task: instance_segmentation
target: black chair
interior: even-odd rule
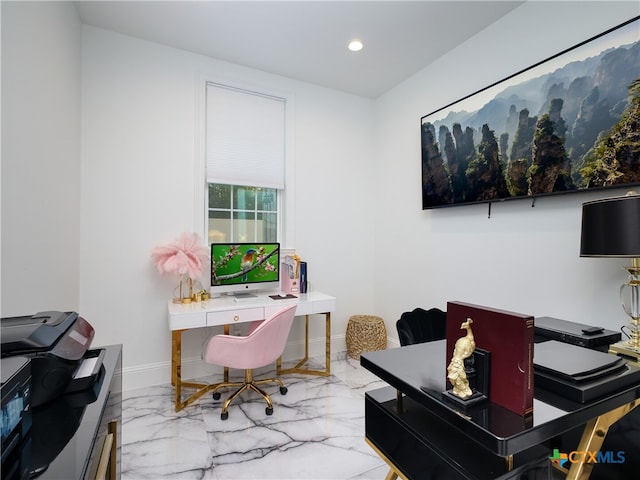
[[[425,310],[421,308],[416,308],[410,312],[404,312],[396,323],[396,327],[398,334],[401,346],[446,339],[446,312],[436,308]]]

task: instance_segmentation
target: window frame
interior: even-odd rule
[[[281,198],[283,190],[267,187],[256,187],[215,183],[207,181],[206,196],[206,202],[207,206],[206,210],[207,220],[205,239],[209,239],[209,223],[210,219],[209,214],[213,211],[228,213],[230,222],[230,237],[226,241],[245,243],[254,241],[259,242],[279,242],[282,229],[281,215],[282,206]],[[256,196],[253,208],[239,208],[234,201],[236,197],[235,190],[238,188],[253,188],[257,189],[264,188],[275,192],[276,200],[273,210],[262,209],[257,207],[259,203]],[[234,235],[235,217],[236,214],[247,214],[251,215],[254,221],[253,234],[252,239],[242,239],[238,238]],[[268,238],[258,239],[258,223],[257,219],[260,214],[276,214],[276,238]],[[224,185],[230,188],[229,192],[230,196],[228,208],[216,207],[211,207],[209,196],[209,185]]]
[[[258,86],[205,75],[200,75],[197,79],[195,101],[196,101],[194,173],[194,216],[193,220],[194,230],[208,243],[208,182],[206,174],[206,92],[208,83],[227,85],[234,89],[258,92],[265,95],[283,98],[285,102],[285,186],[284,190],[277,189],[278,193],[277,206],[278,211],[277,230],[278,241],[282,248],[292,248],[295,243],[294,235],[295,201],[294,203],[295,187],[294,180],[295,176],[294,167],[294,123],[295,101],[293,93],[263,86]]]

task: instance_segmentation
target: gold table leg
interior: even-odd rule
[[[390,467],[389,471],[385,477],[385,480],[396,480],[398,477],[397,473],[392,469]]]
[[[177,373],[177,368],[180,363],[181,355],[181,330],[176,330],[172,332],[172,341],[171,364],[171,385],[174,386],[176,385]]]
[[[403,480],[408,480],[408,478],[395,466],[391,460],[386,457],[369,439],[365,437],[365,441],[376,453],[389,467],[389,471],[386,476],[384,480],[395,480],[399,478]]]
[[[609,427],[640,404],[640,400],[635,400],[629,403],[603,414],[596,418],[589,421],[586,425],[576,451],[585,452],[598,452],[605,440]],[[595,463],[588,461],[583,461],[571,464],[567,474],[567,480],[584,480],[588,479]]]
[[[512,471],[513,469],[514,464],[513,459],[513,455],[509,455],[504,457],[505,461],[505,466],[507,471]]]
[[[175,411],[178,412],[195,401],[207,392],[215,388],[217,384],[209,384],[198,382],[183,382],[181,378],[181,340],[182,330],[174,330],[172,333],[172,339],[171,382],[174,386],[175,394]],[[182,398],[182,387],[196,389],[196,392],[183,401]],[[225,375],[228,375],[228,371],[225,366]]]
[[[330,376],[331,340],[331,316],[330,312],[325,312],[325,341],[325,370],[318,370],[301,367],[309,361],[309,315],[305,315],[305,356],[293,368],[283,369],[281,365],[281,358],[278,358],[276,364],[277,375],[295,373],[323,376]]]

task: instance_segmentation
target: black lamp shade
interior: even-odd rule
[[[623,197],[618,197],[588,202],[583,203],[580,256],[585,257],[640,257],[640,195],[630,194]]]

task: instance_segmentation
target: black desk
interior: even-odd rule
[[[640,385],[627,388],[587,404],[573,403],[536,388],[532,417],[523,418],[497,405],[487,402],[462,413],[441,398],[445,387],[445,351],[446,341],[433,342],[362,354],[360,364],[398,390],[396,399],[385,389],[368,392],[365,399],[366,440],[389,463],[392,470],[387,478],[392,479],[398,475],[404,478],[418,478],[394,443],[403,441],[402,436],[409,436],[425,445],[423,460],[433,453],[452,470],[452,474],[441,478],[456,478],[460,475],[467,478],[509,478],[519,470],[537,468],[543,459],[548,466],[550,452],[539,449],[544,442],[585,423],[585,433],[577,449],[587,451],[597,451],[602,444],[609,426],[635,407],[640,396]],[[587,478],[593,465],[586,463],[573,463],[567,478]],[[379,422],[387,423],[381,432]],[[425,393],[420,387],[426,387],[430,393]]]
[[[103,360],[103,369],[95,397],[89,398],[87,404],[76,394],[66,395],[34,409],[32,413],[33,422],[31,432],[31,454],[29,459],[32,466],[41,466],[43,472],[35,478],[39,480],[75,480],[103,478],[110,479],[120,479],[121,411],[121,369],[122,345],[95,348],[106,350]]]

